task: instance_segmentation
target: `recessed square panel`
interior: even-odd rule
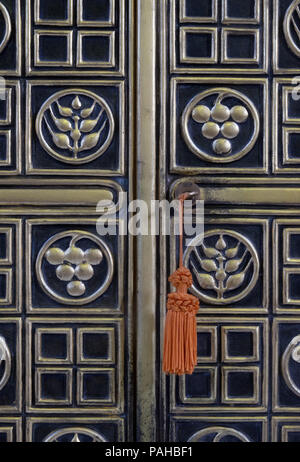
[[[243,3],[239,0],[223,0],[222,3],[222,22],[226,24],[240,24],[244,23],[249,24],[258,24],[260,21],[261,7],[260,0],[243,0]]]
[[[221,61],[228,64],[259,63],[260,57],[259,55],[260,51],[260,33],[258,29],[249,29],[227,28],[222,28],[222,52]]]
[[[208,416],[182,416],[171,416],[171,441],[176,443],[180,442],[185,443],[211,443],[215,442],[232,443],[259,443],[268,441],[268,422],[267,417],[254,417],[246,416],[240,417],[236,416],[232,417]]]
[[[227,326],[222,328],[222,360],[225,362],[256,362],[260,360],[260,346],[259,327],[241,327]]]
[[[35,53],[34,62],[36,66],[52,66],[71,67],[73,64],[73,31],[49,31],[35,30],[34,41],[35,39]]]
[[[4,269],[0,269],[0,307],[4,305],[11,305],[12,301],[12,269],[6,269],[2,268]]]
[[[80,368],[78,371],[78,397],[77,395],[78,404],[84,404],[97,405],[101,404],[110,405],[114,405],[116,400],[115,391],[115,369],[91,369],[93,368],[86,369]]]
[[[259,368],[255,367],[222,367],[222,403],[247,403],[256,404],[260,401],[259,392],[259,385],[260,379]]]
[[[300,228],[285,228],[283,231],[283,260],[285,264],[295,264],[300,265]]]
[[[9,130],[0,130],[0,167],[3,166],[10,166],[12,161],[11,144],[11,131]]]
[[[35,375],[36,403],[38,405],[52,406],[55,405],[68,405],[72,404],[72,369],[37,368]]]
[[[89,31],[79,31],[78,35],[77,52],[77,67],[87,67],[91,66],[107,68],[115,66],[115,31],[103,31],[99,32]]]
[[[13,251],[12,247],[13,241],[13,231],[11,227],[4,227],[0,226],[0,266],[7,265],[12,265],[13,261]]]
[[[115,0],[78,0],[77,3],[77,22],[79,26],[100,27],[113,26],[115,22]]]
[[[17,418],[13,417],[4,417],[0,418],[0,443],[22,442],[22,418],[18,417]]]
[[[83,328],[77,330],[77,360],[79,364],[114,364],[116,359],[115,356],[116,340],[115,333],[115,329],[111,328]]]
[[[35,333],[35,360],[36,364],[43,364],[47,363],[56,364],[72,364],[73,360],[73,332],[71,329],[51,328],[38,328]]]
[[[217,357],[217,328],[212,326],[197,326],[197,345],[198,363],[202,363],[215,362]]]
[[[73,23],[73,0],[34,0],[34,23],[40,25],[52,25],[56,26],[65,25],[71,26]]]
[[[6,88],[5,91],[5,97],[4,99],[0,99],[0,126],[6,125],[10,125],[12,121],[12,89],[10,88]]]
[[[179,0],[180,16],[180,22],[200,23],[204,22],[206,23],[211,22],[215,22],[217,19],[217,0],[202,0],[200,3],[199,0]]]

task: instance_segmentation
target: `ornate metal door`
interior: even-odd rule
[[[299,150],[300,0],[0,0],[0,162],[0,441],[202,441],[300,441],[300,384],[298,374],[300,358],[300,249],[300,219]],[[194,275],[193,293],[199,297],[201,306],[198,318],[198,364],[194,374],[183,378],[165,377],[161,372],[161,354],[168,273],[176,266],[177,238],[144,236],[134,239],[121,233],[124,217],[119,216],[116,235],[100,236],[95,227],[108,207],[119,209],[119,192],[148,201],[175,197],[177,188],[187,182],[198,184],[205,203],[206,219],[204,241],[185,251],[184,259]],[[101,199],[111,205],[96,208]]]
[[[244,441],[251,442],[274,441],[300,441],[299,398],[299,363],[300,327],[299,308],[300,228],[299,149],[300,105],[298,91],[300,68],[300,2],[296,0],[167,0],[161,2],[159,22],[161,79],[159,163],[161,180],[160,197],[174,196],[178,187],[187,182],[197,183],[206,206],[204,241],[185,251],[185,263],[191,269],[194,278],[193,293],[199,297],[201,306],[198,316],[198,364],[193,375],[177,379],[161,376],[162,408],[161,422],[171,441]],[[161,238],[161,326],[165,315],[164,298],[169,289],[165,275],[176,266],[176,240]]]
[[[132,413],[132,335],[131,272],[132,262],[131,239],[120,234],[121,218],[118,222],[116,235],[100,237],[95,228],[105,209],[96,210],[98,201],[105,200],[119,208],[119,192],[132,192],[133,82],[134,2],[130,0],[2,0],[0,4],[0,73],[1,77],[0,126],[0,441],[73,441],[75,442],[133,440]]]

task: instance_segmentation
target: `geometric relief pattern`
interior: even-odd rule
[[[268,292],[269,277],[268,272],[269,248],[268,239],[268,221],[264,219],[247,218],[243,219],[233,218],[220,219],[208,217],[205,222],[205,230],[203,243],[195,238],[193,246],[187,247],[184,254],[184,264],[191,270],[193,277],[192,293],[200,299],[200,313],[243,313],[247,314],[268,312],[269,307]],[[172,259],[175,265],[176,253],[176,239],[172,238]]]
[[[300,393],[299,368],[300,326],[299,318],[279,318],[274,320],[273,333],[273,349],[274,353],[273,360],[273,380],[274,398],[273,409],[274,411],[299,413],[300,403],[299,401]]]
[[[108,75],[124,75],[124,0],[104,0],[100,1],[80,0],[27,0],[27,34],[26,43],[27,47],[26,62],[27,75],[55,75],[78,74],[93,75],[97,74]]]
[[[0,313],[12,313],[21,311],[21,302],[22,298],[21,287],[22,282],[21,269],[21,241],[21,225],[19,220],[12,220],[0,219]]]
[[[220,442],[238,443],[245,442],[255,442],[259,443],[268,441],[268,436],[267,419],[264,417],[214,417],[195,417],[173,416],[171,422],[171,441],[178,442],[207,442],[205,443]]]
[[[277,78],[274,82],[273,112],[276,116],[274,118],[275,122],[273,138],[274,159],[273,166],[274,173],[298,173],[300,166],[300,154],[299,150],[300,130],[300,116],[299,93],[299,79],[295,82],[290,78]]]
[[[5,83],[5,91],[1,87],[0,110],[0,176],[16,175],[21,173],[21,134],[20,119],[21,115],[20,104],[20,84],[14,81],[6,80]]]
[[[299,251],[300,235],[300,221],[293,219],[277,219],[274,225],[273,236],[274,274],[274,311],[278,313],[288,313],[299,314],[300,304],[300,255]]]
[[[170,145],[171,155],[171,171],[185,174],[206,173],[254,173],[258,174],[266,173],[268,166],[268,80],[256,78],[255,80],[243,78],[233,82],[231,78],[183,77],[176,77],[171,80],[171,99],[170,103],[171,121]],[[264,100],[264,108],[260,105]]]
[[[73,81],[57,81],[27,81],[26,159],[26,170],[28,174],[57,175],[124,175],[124,83],[117,81]]]
[[[125,437],[124,434],[124,420],[114,416],[108,418],[104,417],[74,418],[37,418],[33,417],[27,419],[26,438],[26,442],[60,442],[64,443],[77,442],[89,443],[94,442],[123,442]]]
[[[71,313],[82,314],[115,314],[120,313],[123,287],[123,239],[119,236],[108,235],[101,238],[96,232],[96,219],[89,219],[81,218],[76,220],[68,219],[45,220],[35,219],[27,221],[27,268],[28,274],[32,274],[32,278],[27,280],[27,311],[32,313],[55,314]]]
[[[0,5],[0,75],[3,76],[7,75],[14,76],[20,75],[21,71],[21,63],[22,59],[21,52],[21,0],[1,0]]]
[[[172,411],[178,413],[197,412],[242,412],[246,410],[250,412],[265,411],[267,404],[268,363],[268,326],[267,321],[255,321],[246,317],[242,322],[235,318],[230,319],[218,318],[213,320],[201,318],[198,322],[198,362],[193,374],[178,378],[171,381],[171,401]]]
[[[96,319],[87,321],[71,318],[64,321],[54,318],[27,320],[27,408],[28,412],[49,413],[115,413],[122,412],[123,406],[122,388],[123,366],[121,351],[121,344],[123,325],[122,320]]]
[[[191,0],[171,0],[171,45],[172,49],[171,56],[171,72],[179,72],[194,73],[198,72],[215,73],[221,72],[234,73],[240,73],[238,66],[243,66],[243,70],[249,73],[266,72],[268,63],[268,15],[268,2],[261,0],[244,0],[241,4],[240,0],[210,0],[202,2]]]

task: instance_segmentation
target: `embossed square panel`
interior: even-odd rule
[[[21,222],[17,219],[8,219],[0,218],[0,313],[8,313],[19,312],[21,311],[22,289],[21,249]]]
[[[57,175],[87,175],[94,176],[123,175],[125,168],[125,139],[124,135],[125,119],[124,83],[117,81],[74,81],[70,82],[42,81],[29,81],[27,87],[26,153],[26,170],[28,174]]]
[[[194,371],[192,376],[186,376],[184,380],[180,380],[179,387],[179,391],[180,399],[182,403],[193,403],[197,404],[201,403],[206,404],[213,403],[216,401],[217,389],[217,384],[218,372],[217,367],[213,366],[197,366]],[[195,383],[197,383],[197,387],[195,387]]]
[[[274,89],[273,108],[274,118],[273,149],[274,153],[273,160],[273,171],[276,173],[287,174],[298,174],[300,166],[299,137],[300,137],[300,114],[299,97],[297,91],[297,83],[289,78],[278,78],[274,80]]]
[[[242,327],[231,326],[221,327],[222,343],[222,361],[230,363],[235,362],[255,362],[259,361],[260,353],[260,344],[259,327],[242,326]]]
[[[77,218],[79,219],[38,219],[28,220],[26,229],[27,251],[27,262],[26,266],[27,274],[32,275],[27,278],[27,311],[38,313],[85,313],[118,313],[122,309],[124,269],[123,264],[124,259],[123,238],[117,235],[108,235],[101,238],[97,233],[96,224],[101,222],[94,219]]]
[[[51,30],[46,31],[40,30],[35,30],[34,37],[35,49],[34,62],[35,66],[60,67],[73,67],[73,31],[63,30],[59,32]]]
[[[21,352],[21,319],[13,318],[5,318],[1,317],[0,322],[0,413],[12,413],[21,412],[22,406],[22,400],[21,379],[22,375]],[[0,421],[0,435],[1,433],[1,419]],[[12,437],[13,433],[12,434],[8,437]]]
[[[115,364],[115,349],[116,345],[115,332],[115,328],[108,328],[95,327],[91,328],[81,328],[77,330],[77,358],[78,364]]]
[[[73,26],[73,0],[52,0],[51,2],[48,0],[34,0],[34,23],[42,25],[49,25],[58,26],[62,25]]]
[[[125,436],[124,419],[112,416],[108,418],[104,417],[90,418],[40,418],[27,418],[26,442],[62,442],[66,443],[75,442],[89,443],[94,442],[124,442]]]
[[[261,4],[260,0],[244,0],[242,3],[238,0],[222,0],[222,22],[228,24],[244,24],[242,23],[251,24],[259,24],[261,16]],[[267,3],[266,1],[262,3]]]
[[[20,115],[21,111],[20,104],[20,84],[14,81],[6,80],[5,83],[6,86],[4,94],[4,99],[0,99],[0,176],[6,176],[17,175],[21,173],[21,126]]]
[[[125,0],[26,0],[26,69],[27,75],[94,75],[98,74],[123,76],[125,71]]]
[[[115,31],[102,31],[98,32],[90,31],[81,31],[78,33],[77,56],[77,67],[88,67],[92,66],[96,68],[99,67],[113,67],[115,58],[114,52],[115,44]]]
[[[204,242],[199,234],[199,246],[195,237],[194,246],[184,247],[184,264],[191,270],[193,277],[193,284],[190,290],[200,301],[200,315],[204,313],[266,313],[269,309],[269,271],[268,267],[269,255],[268,230],[269,225],[266,219],[246,218],[215,218],[208,216],[205,221]],[[171,272],[176,269],[177,261],[177,250],[178,240],[172,235],[171,240]],[[222,280],[218,279],[222,273]],[[221,264],[218,257],[222,258]]]
[[[170,0],[171,10],[170,26],[171,32],[171,42],[170,65],[172,73],[225,73],[262,73],[267,72],[268,66],[268,9],[269,3],[261,0],[246,0],[242,2],[235,0],[225,0],[221,2],[214,0]],[[206,35],[210,33],[211,39],[204,36],[206,28]],[[189,22],[189,27],[183,24]]]
[[[300,256],[299,252],[300,232],[300,220],[296,219],[288,219],[282,218],[276,220],[273,227],[273,247],[274,269],[273,277],[274,281],[273,286],[273,298],[274,306],[273,308],[276,313],[290,313],[299,314],[300,306],[300,294],[299,290],[300,276]]]
[[[171,441],[178,442],[202,442],[206,443],[217,442],[233,443],[250,442],[268,442],[268,428],[267,417],[251,417],[249,416],[241,417],[197,416],[171,416]]]
[[[300,358],[300,324],[299,319],[291,317],[289,318],[274,319],[273,332],[273,391],[274,395],[273,410],[277,412],[294,412],[299,413],[300,401],[300,384],[299,380]]]
[[[272,442],[296,443],[300,442],[300,417],[279,417],[273,417],[272,422]]]
[[[0,443],[13,442],[21,442],[22,440],[22,419],[20,418],[11,417],[7,417],[5,418],[0,418]]]
[[[21,62],[22,58],[21,35],[21,9],[20,0],[2,0],[0,4],[0,73],[2,77],[8,75],[13,76],[21,75]]]
[[[73,330],[70,328],[37,328],[35,331],[35,364],[46,364],[44,363],[59,364],[73,364]]]
[[[267,406],[268,362],[268,320],[258,320],[247,318],[243,319],[233,318],[218,318],[208,319],[200,317],[198,321],[198,336],[209,327],[215,329],[216,347],[216,356],[207,359],[204,365],[201,357],[193,374],[180,377],[172,377],[170,381],[171,387],[171,406],[172,412],[185,414],[195,412],[244,412],[247,408],[247,412],[256,412],[265,411]],[[243,334],[243,336],[231,338],[229,336]],[[251,334],[250,338],[246,339],[246,333]]]
[[[53,318],[34,319],[27,319],[26,341],[27,349],[27,371],[26,375],[27,401],[28,412],[43,413],[107,413],[112,414],[122,412],[124,404],[123,399],[124,352],[123,345],[123,321],[119,319],[77,319],[72,318],[64,320]],[[96,337],[89,337],[89,335],[98,335],[97,339],[100,343],[92,346],[89,342]],[[77,342],[81,337],[81,343]]]
[[[233,83],[232,79],[224,78],[189,78],[175,78],[171,80],[170,119],[170,168],[171,172],[184,174],[219,173],[239,173],[243,174],[250,173],[263,174],[268,171],[268,82],[263,79],[240,79]]]

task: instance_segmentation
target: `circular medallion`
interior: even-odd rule
[[[225,88],[216,88],[214,89],[205,91],[192,99],[183,112],[181,124],[184,140],[191,151],[203,160],[215,163],[229,163],[240,159],[250,152],[257,140],[260,128],[259,116],[255,107],[248,97],[237,91]]]
[[[112,254],[108,246],[98,237],[90,233],[81,231],[66,231],[58,234],[49,239],[42,247],[39,252],[36,263],[36,272],[39,283],[46,294],[55,300],[60,303],[72,305],[83,305],[92,302],[105,292],[111,283],[113,277],[114,267]]]
[[[38,114],[36,121],[36,132],[42,146],[51,156],[60,161],[65,163],[77,165],[84,164],[93,161],[104,153],[110,145],[113,138],[115,126],[113,116],[110,108],[103,98],[87,90],[79,89],[73,89],[71,90],[64,90],[54,94],[43,104]]]
[[[259,261],[257,253],[251,242],[239,233],[227,230],[213,230],[205,233],[203,241],[201,235],[197,243],[197,238],[194,240],[193,245],[188,247],[184,255],[184,265],[191,270],[193,277],[193,284],[191,291],[203,301],[209,304],[221,305],[225,305],[239,301],[249,294],[256,284],[259,273]]]

